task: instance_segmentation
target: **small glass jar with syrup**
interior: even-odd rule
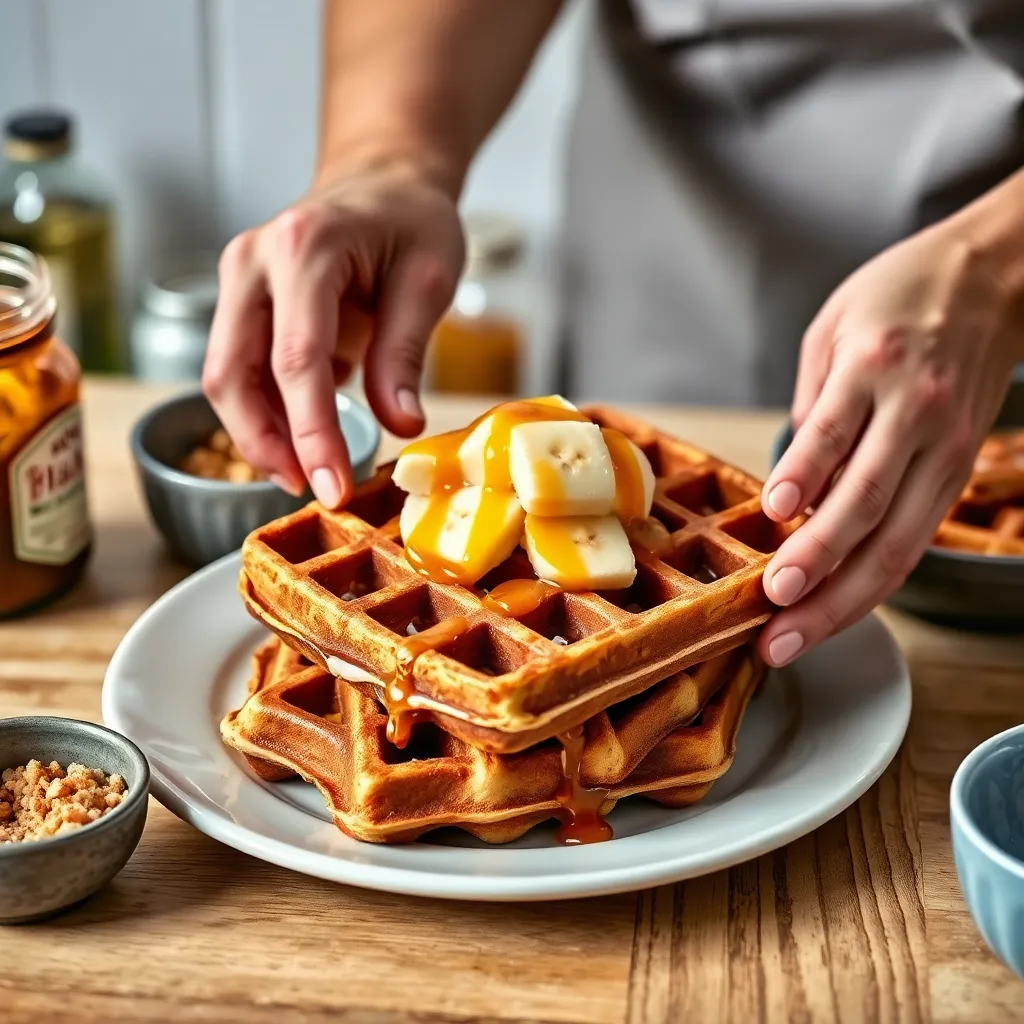
[[[427,367],[427,385],[437,393],[482,394],[507,397],[518,395],[521,384],[527,337],[523,267],[524,236],[517,222],[500,215],[478,214],[468,216],[465,222],[467,255],[466,266],[450,308],[435,329],[428,352]]]
[[[57,306],[46,262],[21,247],[0,242],[0,618],[28,611],[57,597],[76,583],[85,568],[91,542],[91,530],[86,501],[81,412],[79,404],[80,366],[75,354],[53,333]]]

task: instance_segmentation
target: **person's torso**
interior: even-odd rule
[[[566,227],[572,389],[611,397],[683,399],[777,404],[789,400],[801,332],[829,291],[857,265],[894,241],[955,210],[1018,168],[1024,156],[1020,101],[1024,95],[1024,3],[1012,0],[605,0],[586,66],[570,158],[571,175]],[[617,372],[614,334],[628,334],[628,366]]]

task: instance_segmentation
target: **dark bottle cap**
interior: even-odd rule
[[[71,144],[72,120],[67,114],[53,110],[22,111],[10,117],[4,125],[4,153],[11,161],[32,162],[49,159],[67,152]]]

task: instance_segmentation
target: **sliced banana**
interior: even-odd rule
[[[655,490],[655,477],[648,458],[641,449],[621,432],[612,428],[602,428],[601,432],[609,451],[615,478],[615,497],[612,510],[625,523],[635,520],[643,520],[650,514]]]
[[[396,486],[413,496],[424,496],[430,493],[433,485],[435,458],[431,454],[411,452],[402,452],[399,457],[392,472],[392,480]]]
[[[484,417],[469,433],[458,450],[465,484],[484,485],[507,490],[512,488],[506,457],[511,432],[518,424],[548,415],[560,418],[573,413],[580,421],[586,422],[574,405],[557,394],[523,401],[507,403],[497,407]]]
[[[571,421],[541,421],[518,425],[512,429],[509,448],[511,483],[528,514],[544,516],[581,515],[603,515],[610,512],[615,498],[615,479],[610,455],[600,429],[594,423]]]
[[[392,473],[392,481],[400,488],[410,494],[427,495],[439,490],[459,488],[464,484],[464,471],[459,459],[459,451],[464,432],[457,431],[420,439],[409,444],[401,452]]]
[[[470,586],[511,554],[522,536],[525,512],[513,494],[477,487],[467,487],[426,497],[418,495],[407,495],[400,517],[400,530],[410,563],[427,571],[432,577]]]
[[[545,396],[529,399],[530,403],[550,406],[573,411],[578,411],[578,408],[571,402],[560,395],[555,394],[553,395]]]
[[[621,522],[616,516],[571,516],[554,518],[527,514],[525,521],[525,546],[533,568],[539,578],[548,580],[567,590],[620,589],[630,586],[635,579],[636,571],[634,555]]]
[[[559,394],[499,405],[471,428],[421,439],[408,444],[400,454],[392,474],[392,479],[396,486],[410,494],[426,495],[441,489],[483,484],[510,489],[506,466],[491,466],[492,480],[485,480],[488,452],[496,427],[507,434],[512,424],[522,419],[524,407],[534,406],[549,407],[557,413],[579,413],[574,405]]]

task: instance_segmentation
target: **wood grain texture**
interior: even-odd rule
[[[949,841],[947,785],[960,759],[981,739],[1024,718],[1024,640],[962,634],[885,613],[913,668],[915,704],[908,739],[883,778],[855,805],[820,829],[774,853],[704,878],[631,895],[556,904],[495,906],[435,902],[363,891],[301,876],[244,856],[205,837],[154,803],[144,837],[132,861],[107,889],[71,914],[48,923],[0,931],[0,1020],[7,1021],[207,1021],[455,1024],[459,1022],[849,1022],[990,1022],[1024,1020],[1024,988],[988,951],[968,916],[957,885]],[[111,652],[139,612],[185,573],[166,554],[147,521],[127,454],[127,426],[162,393],[117,382],[91,385],[87,394],[87,438],[91,502],[97,525],[96,553],[83,586],[43,615],[0,625],[0,715],[65,714],[98,720],[100,684]],[[763,472],[777,415],[646,409],[642,415],[756,472]],[[480,410],[482,402],[449,401],[429,404],[431,430],[452,429]]]

